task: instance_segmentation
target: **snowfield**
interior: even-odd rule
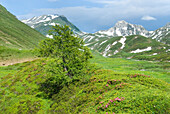
[[[146,51],[148,51],[152,50],[152,47],[149,47],[145,49],[138,49],[134,51],[129,52],[131,53],[138,53]]]
[[[124,35],[123,38],[119,39],[121,40],[119,41],[122,45],[120,49],[123,49],[125,46],[126,37]]]
[[[106,40],[104,41],[99,45],[103,45],[102,44],[108,41]]]

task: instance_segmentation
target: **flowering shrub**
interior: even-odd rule
[[[116,75],[115,72],[108,70],[101,70],[91,77],[91,79],[84,82],[81,80],[75,81],[74,83],[70,83],[66,86],[63,86],[57,93],[51,94],[50,98],[46,97],[47,92],[56,92],[58,87],[50,80],[46,80],[49,79],[42,66],[47,66],[45,65],[41,64],[45,62],[40,62],[40,66],[33,65],[29,66],[18,72],[16,76],[10,75],[3,77],[0,90],[0,112],[5,114],[6,113],[16,112],[21,113],[51,113],[62,114],[66,113],[99,114],[105,114],[138,113],[169,113],[169,103],[166,101],[169,101],[169,84],[163,81],[157,79],[151,78],[141,75],[135,75],[122,74]],[[42,82],[50,82],[50,87],[48,83],[42,86],[45,88],[43,93],[40,89]],[[137,76],[132,78],[129,76],[135,76],[133,75]],[[24,95],[28,96],[20,97]],[[46,102],[50,100],[50,103]]]
[[[124,102],[122,101],[126,98],[122,97],[120,98],[119,97],[111,99],[104,103],[102,100],[99,104],[101,105],[97,107],[98,108],[94,110],[99,111],[101,111],[99,110],[105,111],[107,108],[115,106],[113,107],[117,107],[119,102]]]
[[[143,74],[133,74],[135,75],[131,75],[130,78],[143,77],[151,77]]]

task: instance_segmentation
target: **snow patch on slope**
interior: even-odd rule
[[[109,44],[105,49],[104,53],[103,51],[103,56],[106,57],[108,57],[106,55],[109,50],[111,47]]]
[[[145,49],[138,49],[134,51],[129,52],[131,53],[138,53],[146,51],[150,51],[152,48],[153,47],[149,47]]]
[[[111,45],[115,45],[119,42],[116,41]]]
[[[108,41],[106,40],[104,41],[99,45],[103,45],[102,44]]]
[[[97,43],[90,49],[93,50],[94,49],[97,44],[98,46],[98,43]]]
[[[88,41],[88,42],[92,40],[95,36],[89,36],[90,38]]]
[[[123,38],[121,38],[119,42],[123,44],[122,45],[120,49],[123,49],[125,46],[126,37],[124,35]]]
[[[115,49],[114,55],[118,53],[120,51],[116,50]]]
[[[49,15],[53,18],[52,19],[59,17],[58,15]]]
[[[54,23],[50,23],[49,25],[55,26],[56,23],[52,22]]]
[[[54,38],[53,37],[52,35],[46,35],[46,37],[50,38]]]
[[[92,43],[84,44],[84,46],[87,46],[93,44],[93,41]]]
[[[105,34],[109,36],[113,36],[113,32],[107,31],[98,31],[98,33],[103,34]]]

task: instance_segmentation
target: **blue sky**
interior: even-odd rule
[[[0,4],[7,8],[8,11],[15,15],[20,19],[25,19],[30,18],[34,16],[37,16],[47,14],[57,14],[66,16],[68,19],[70,21],[77,26],[80,30],[93,33],[99,30],[105,30],[115,25],[116,22],[120,20],[124,20],[130,23],[134,24],[138,24],[143,26],[148,30],[155,30],[163,26],[168,22],[170,22],[170,0],[0,0]]]

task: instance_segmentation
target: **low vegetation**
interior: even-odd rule
[[[170,95],[169,74],[170,66],[169,62],[157,61],[159,62],[154,62],[131,60],[120,58],[105,58],[96,51],[92,51],[94,58],[91,58],[91,54],[87,48],[83,46],[82,40],[74,36],[67,26],[61,27],[57,25],[53,28],[52,34],[54,39],[43,40],[38,49],[39,54],[38,55],[42,57],[32,61],[6,66],[0,67],[0,112],[3,114],[24,114],[37,113],[41,114],[45,113],[68,114],[68,113],[97,114],[108,114],[131,113],[139,113],[143,114],[147,113],[162,114],[166,114],[170,113],[169,100],[170,102]],[[23,58],[27,56],[33,57],[31,51],[2,48],[7,51],[2,52],[1,59],[10,59],[7,52],[13,53],[11,59],[14,56]],[[58,41],[60,44],[56,45]],[[2,58],[3,54],[5,58]]]
[[[168,56],[170,53],[170,51],[168,50],[170,47],[170,46],[156,41],[156,40],[149,38],[143,37],[145,36],[135,35],[127,36],[125,37],[126,39],[124,43],[121,42],[122,36],[115,37],[104,35],[97,33],[93,34],[90,34],[83,36],[84,40],[85,41],[87,46],[91,48],[92,50],[97,51],[104,56],[114,58],[129,58],[141,60],[154,61],[169,61],[170,59],[170,57]],[[146,48],[151,47],[151,50],[144,51],[133,53],[130,52],[143,49],[148,49]],[[124,44],[124,47],[123,45]]]
[[[8,48],[3,46],[0,46],[0,66],[4,66],[13,64],[22,62],[27,61],[33,60],[36,59],[36,55],[35,57],[34,54],[32,50],[28,50],[27,48],[27,50],[23,49],[12,48]]]
[[[21,22],[13,15],[9,12],[1,5],[0,6],[0,46],[3,46],[13,48],[24,49],[28,49],[32,48],[32,49],[37,45],[40,40],[45,39],[45,37],[41,34],[35,30],[31,28],[27,25]]]
[[[164,81],[149,75],[130,73],[118,72],[111,70],[93,69],[96,67],[92,67],[87,70],[86,76],[78,80],[75,80],[60,88],[56,85],[59,84],[54,80],[54,76],[47,75],[46,68],[49,68],[49,64],[52,68],[56,69],[56,67],[52,66],[49,61],[45,60],[34,60],[36,61],[22,63],[11,67],[11,66],[5,67],[10,68],[18,67],[19,71],[13,74],[9,74],[1,78],[0,107],[1,114],[2,113],[57,113],[61,114],[66,113],[115,113],[169,113],[169,84]],[[118,64],[112,65],[119,67]]]

